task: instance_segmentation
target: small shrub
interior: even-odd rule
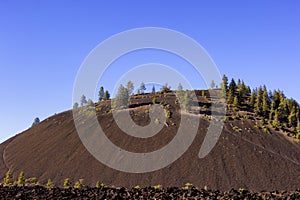
[[[240,116],[238,115],[234,115],[232,118],[236,120],[239,120],[240,118]]]
[[[55,186],[52,180],[50,179],[49,178],[46,185],[46,188],[50,189],[48,188],[53,188]]]
[[[186,183],[183,188],[183,189],[187,190],[193,187],[193,184],[189,183]]]
[[[154,122],[156,123],[154,124],[160,124],[160,123],[159,119],[156,118]]]
[[[95,107],[96,111],[101,111],[102,109],[102,107],[96,107],[96,109]]]
[[[251,117],[248,115],[244,115],[244,119],[249,119]]]
[[[138,189],[142,188],[138,185],[134,186],[134,189]]]
[[[235,125],[232,129],[237,132],[241,132],[241,129],[236,126]]]
[[[171,113],[168,109],[166,112],[166,118],[170,119],[171,117]]]
[[[17,186],[24,186],[25,180],[24,176],[24,172],[22,171],[21,171],[18,177],[18,179],[16,183]]]
[[[155,189],[162,189],[162,185],[158,184],[160,185],[156,185],[152,187]]]
[[[156,98],[154,96],[152,99],[152,103],[155,104],[156,104]]]
[[[97,181],[95,187],[96,185],[96,188],[106,187],[106,186],[103,182]]]
[[[74,187],[75,188],[80,189],[78,188],[83,188],[84,187],[83,180],[85,179],[79,179],[79,180],[75,182]]]
[[[260,121],[264,126],[266,124],[266,120],[265,119],[261,119]]]
[[[8,170],[6,173],[6,175],[4,179],[3,185],[4,187],[11,186],[12,186],[13,180],[13,178],[11,170]]]
[[[225,116],[225,120],[228,121],[232,120],[232,117],[230,116]]]
[[[63,188],[67,188],[71,187],[71,183],[70,178],[66,178],[64,181],[63,186]]]
[[[254,128],[259,129],[261,128],[257,125],[254,125]]]
[[[28,178],[25,180],[25,184],[31,186],[35,186],[39,185],[38,179],[35,177],[30,177],[32,178]]]
[[[270,134],[270,132],[269,128],[265,127],[263,127],[263,131],[268,134]]]

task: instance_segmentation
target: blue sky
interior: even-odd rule
[[[296,0],[250,1],[125,1],[14,1],[0,0],[0,87],[1,91],[0,106],[0,142],[28,128],[36,117],[43,119],[54,114],[71,108],[73,85],[79,67],[89,52],[101,42],[114,34],[130,29],[142,27],[162,27],[172,29],[183,33],[194,39],[204,47],[213,59],[222,74],[226,74],[230,77],[241,78],[252,87],[266,84],[269,89],[279,89],[284,90],[286,95],[300,101],[299,85],[300,63],[300,2]],[[113,90],[113,83],[103,83],[107,89]],[[153,56],[152,51],[144,61],[150,61],[149,56]]]

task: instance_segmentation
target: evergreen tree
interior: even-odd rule
[[[226,98],[228,89],[228,79],[226,75],[223,75],[221,88],[222,92],[222,97],[225,98]]]
[[[107,89],[104,94],[103,100],[105,101],[110,99],[110,95]]]
[[[232,79],[229,85],[228,96],[227,95],[228,101],[229,104],[233,104],[235,95],[236,93],[236,88],[237,90],[236,84],[234,80],[235,79]]]
[[[274,112],[274,118],[272,122],[273,127],[277,128],[280,127],[280,123],[278,111],[276,109]]]
[[[81,104],[81,108],[82,107],[86,105],[87,103],[86,96],[84,95],[82,95],[80,103],[81,102],[80,106]]]
[[[64,179],[63,188],[67,189],[65,188],[70,188],[71,187],[71,183],[70,178],[66,178],[65,181]]]
[[[155,86],[153,85],[152,89],[152,93],[155,93]]]
[[[257,92],[254,88],[251,94],[249,103],[251,108],[254,109],[255,107],[257,96]]]
[[[273,92],[273,96],[272,100],[273,98],[271,106],[273,110],[277,110],[279,106],[280,102],[280,92],[275,90]]]
[[[101,101],[103,100],[104,94],[104,88],[105,87],[101,86],[98,93],[98,100]]]
[[[11,186],[13,182],[13,178],[11,170],[8,170],[6,173],[3,184],[3,186]]]
[[[22,170],[19,174],[17,182],[17,186],[20,186],[18,187],[23,186],[24,186],[24,180],[25,182],[24,173]]]
[[[76,101],[73,106],[73,109],[78,109],[79,105]]]
[[[37,116],[34,120],[34,123],[33,121],[32,126],[38,125],[40,122],[40,120]]]
[[[278,110],[278,114],[279,120],[280,122],[284,123],[288,122],[288,109],[287,102],[283,93],[281,93],[280,96],[280,101],[279,106],[277,110]]]
[[[139,92],[140,94],[144,94],[144,92],[146,89],[144,82],[142,82],[139,88]]]
[[[94,102],[90,99],[87,101],[87,105],[90,107],[93,107],[94,106]]]
[[[259,87],[257,94],[256,102],[255,104],[255,108],[254,110],[256,115],[257,115],[261,116],[263,113],[263,91],[262,87]]]
[[[122,108],[127,107],[128,103],[129,96],[127,88],[126,88],[121,84],[119,88],[118,87],[118,92],[115,99],[114,104],[115,105],[113,105],[115,109],[119,109]]]
[[[191,109],[192,103],[192,99],[190,95],[188,89],[186,92],[185,90],[183,105],[186,111],[190,111]]]
[[[240,104],[240,100],[239,100],[238,96],[235,96],[234,98],[233,105],[235,108],[239,108]]]
[[[163,93],[166,93],[171,91],[171,86],[167,85],[169,84],[167,82],[161,89],[162,94]]]
[[[176,93],[177,96],[182,103],[185,94],[183,90],[183,85],[182,87],[181,83],[179,83]]]
[[[265,85],[264,84],[263,91],[263,101],[262,105],[263,103],[262,107],[263,117],[265,118],[269,118],[270,108],[271,103],[269,97],[267,90]]]
[[[293,109],[288,117],[289,126],[292,127],[296,128],[297,127],[298,119],[297,118],[296,111]]]
[[[126,87],[129,95],[133,95],[132,94],[134,90],[134,85],[132,81],[129,81],[128,80],[127,85]]]

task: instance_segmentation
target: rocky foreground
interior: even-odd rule
[[[216,190],[212,190],[198,189],[194,187],[187,189],[172,187],[164,189],[156,189],[152,187],[142,188],[131,188],[133,189],[107,187],[93,188],[88,187],[77,189],[79,188],[70,188],[66,189],[60,188],[47,188],[40,186],[36,186],[32,187],[0,187],[0,199],[300,199],[300,189],[292,192],[283,191],[263,192],[252,192],[243,189],[235,190],[233,189],[227,192],[223,192]]]

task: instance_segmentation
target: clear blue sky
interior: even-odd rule
[[[244,1],[119,1],[37,1],[16,1],[0,0],[0,86],[1,90],[0,107],[0,142],[29,127],[36,116],[42,119],[54,114],[72,108],[72,90],[77,71],[84,59],[92,49],[102,41],[112,35],[129,29],[148,26],[161,27],[177,30],[193,38],[206,49],[217,65],[221,73],[236,78],[241,78],[253,88],[265,83],[269,89],[279,89],[284,90],[287,96],[300,100],[299,88],[300,84],[300,2],[296,0]],[[112,85],[106,85],[107,89],[112,89]]]

